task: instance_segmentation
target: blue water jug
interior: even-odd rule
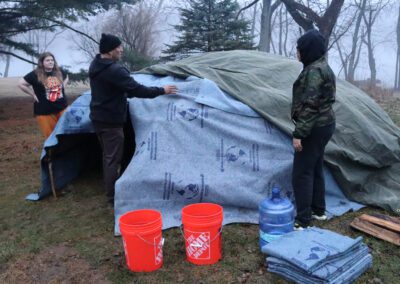
[[[265,245],[270,242],[278,238],[282,235],[289,232],[293,231],[294,221],[294,206],[288,198],[284,197],[282,199],[280,192],[280,187],[274,186],[272,190],[272,194],[271,198],[264,199],[259,206],[259,231],[260,237],[259,241],[260,249]]]

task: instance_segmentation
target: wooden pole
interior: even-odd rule
[[[51,149],[49,149],[48,154],[49,155],[48,160],[48,167],[50,179],[50,183],[53,195],[56,200],[57,198],[56,192],[54,179],[52,167],[52,154]]]

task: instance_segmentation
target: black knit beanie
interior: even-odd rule
[[[121,40],[117,37],[113,35],[103,33],[101,36],[99,48],[100,53],[103,54],[107,53],[111,51],[121,45]]]
[[[326,51],[325,40],[324,36],[318,31],[315,29],[311,29],[302,36],[297,40],[297,48],[300,53],[301,61],[305,67],[325,55]]]

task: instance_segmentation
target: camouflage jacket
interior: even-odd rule
[[[325,57],[323,57],[305,67],[293,85],[291,115],[292,119],[296,126],[292,137],[300,139],[307,137],[310,133],[312,128],[325,126],[335,122],[335,115],[333,111],[332,106],[335,101],[336,85],[335,75],[327,63]]]

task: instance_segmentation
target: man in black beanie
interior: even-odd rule
[[[100,40],[99,48],[100,54],[106,54],[118,47],[122,44],[122,43],[119,38],[113,35],[109,34],[105,34],[103,33]]]
[[[171,85],[167,85],[163,87],[147,87],[138,83],[130,76],[130,72],[117,62],[122,56],[123,52],[123,47],[119,38],[113,35],[103,33],[100,40],[99,52],[91,63],[89,70],[90,85],[91,89],[90,118],[93,124],[103,152],[103,171],[106,193],[109,204],[113,206],[114,202],[115,183],[119,176],[122,158],[123,158],[124,138],[123,126],[127,119],[127,98],[135,97],[144,98],[153,98],[159,95],[166,94],[175,94],[177,90],[176,86]]]

